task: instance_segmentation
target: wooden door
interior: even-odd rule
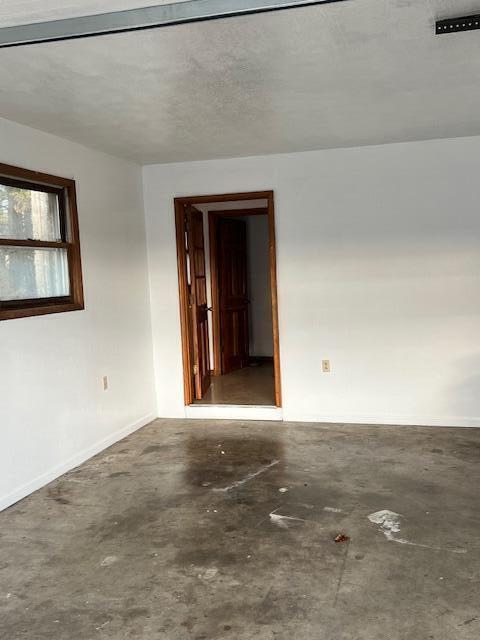
[[[209,342],[205,258],[204,236],[203,229],[203,214],[190,205],[186,205],[187,253],[187,277],[189,288],[189,305],[191,310],[193,361],[193,371],[195,391],[195,399],[202,399],[210,385]]]
[[[222,375],[247,366],[249,354],[248,313],[247,277],[247,251],[246,222],[224,218],[219,218],[217,228],[218,274],[220,321],[221,359]]]

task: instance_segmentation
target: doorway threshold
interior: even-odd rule
[[[223,404],[219,405],[211,404],[196,404],[185,407],[185,414],[186,418],[211,419],[223,419],[236,420],[283,421],[283,409],[275,406],[261,405],[233,405]]]

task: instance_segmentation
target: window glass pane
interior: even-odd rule
[[[20,188],[2,184],[0,179],[0,238],[23,239],[30,239],[50,241],[61,240],[60,220],[57,194]]]
[[[69,295],[69,289],[68,262],[66,249],[51,249],[24,247],[0,246],[0,301],[30,299],[65,296]]]

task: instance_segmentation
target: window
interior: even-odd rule
[[[84,309],[75,185],[75,181],[0,164],[0,320]]]

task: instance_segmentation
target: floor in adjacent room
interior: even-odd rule
[[[158,420],[0,514],[0,638],[7,640],[86,640],[94,639],[248,640],[477,640],[480,636],[480,497],[480,430],[437,428],[346,426],[281,423]],[[349,539],[336,543],[335,538],[342,534]]]
[[[196,404],[262,405],[271,406],[275,405],[275,388],[273,362],[260,362],[222,376],[212,376],[211,385],[203,399],[195,402]]]

